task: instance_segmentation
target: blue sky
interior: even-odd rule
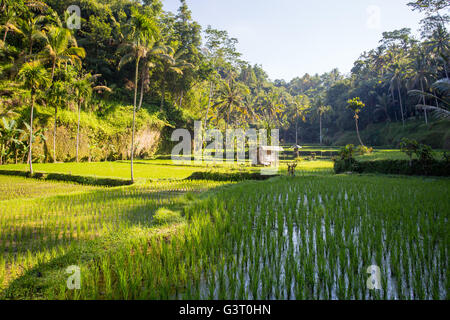
[[[412,11],[405,5],[412,0],[187,0],[193,18],[205,28],[210,25],[214,28],[228,31],[231,37],[239,38],[238,50],[243,54],[243,59],[253,64],[261,64],[271,79],[284,79],[288,81],[307,72],[311,74],[327,72],[336,67],[342,72],[348,73],[356,60],[362,52],[377,47],[382,33],[409,26],[416,35],[422,15]],[[179,0],[163,0],[165,10],[175,12],[179,6]]]

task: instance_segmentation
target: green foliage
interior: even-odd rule
[[[184,220],[182,218],[179,211],[173,211],[163,207],[160,207],[155,213],[153,217],[153,220],[156,225],[161,225],[177,223],[178,223]]]
[[[339,154],[341,160],[349,160],[354,158],[355,149],[353,144],[349,144],[344,147],[340,149]]]
[[[406,160],[386,160],[364,161],[355,161],[357,160],[350,161],[340,160],[336,161],[334,167],[335,173],[353,172],[358,173],[378,173],[383,174],[406,175],[437,176],[443,176],[447,177],[450,176],[450,166],[448,161],[434,160],[429,159],[425,162],[422,160],[414,160],[410,161]]]
[[[368,147],[361,145],[359,145],[356,149],[355,151],[360,155],[372,154],[373,150],[373,148],[372,147]]]

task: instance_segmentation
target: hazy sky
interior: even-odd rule
[[[336,67],[342,72],[348,73],[356,60],[362,52],[377,47],[383,31],[390,31],[409,26],[416,35],[422,15],[413,11],[405,4],[413,0],[186,0],[194,18],[205,29],[209,24],[214,28],[228,31],[231,37],[239,38],[238,50],[243,54],[243,59],[253,64],[261,64],[271,79],[284,79],[288,81],[307,72],[311,74],[327,72]],[[179,5],[179,0],[163,0],[164,8],[175,13]]]

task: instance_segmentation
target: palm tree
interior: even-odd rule
[[[446,78],[438,81],[432,84],[431,87],[433,93],[417,90],[411,90],[409,93],[412,95],[422,96],[441,102],[439,105],[433,106],[424,104],[420,104],[416,106],[419,109],[424,109],[434,113],[438,118],[450,118],[450,79]]]
[[[110,92],[112,91],[109,87],[105,86],[94,86],[95,79],[100,76],[99,74],[95,75],[87,74],[77,79],[73,83],[73,87],[76,97],[78,108],[77,106],[78,119],[77,123],[76,146],[76,162],[79,162],[79,151],[80,129],[80,121],[82,104],[87,102],[91,98],[93,91],[106,91]]]
[[[359,97],[357,97],[347,101],[348,104],[347,107],[349,109],[354,113],[354,117],[355,121],[357,136],[359,141],[362,146],[364,146],[360,136],[358,124],[359,114],[360,110],[365,107],[365,104],[361,101]]]
[[[9,32],[15,32],[21,34],[22,32],[17,26],[20,20],[19,19],[17,15],[16,11],[12,10],[13,11],[7,11],[3,25],[0,27],[3,29],[4,33],[3,37],[3,41],[4,45],[6,43],[6,39]]]
[[[322,145],[323,138],[322,131],[322,119],[324,115],[332,110],[331,106],[328,106],[320,105],[317,110],[318,115],[319,115],[320,133],[320,145]]]
[[[31,95],[31,104],[29,136],[29,160],[30,174],[33,175],[32,156],[33,128],[33,119],[34,107],[36,95],[41,89],[47,86],[50,80],[46,71],[39,61],[25,63],[20,70],[18,76],[21,81],[23,81],[24,87],[30,91]]]
[[[390,104],[391,100],[389,96],[385,93],[381,94],[383,95],[378,95],[376,99],[377,99],[376,107],[376,111],[380,111],[384,112],[385,115],[388,122],[391,122],[391,119],[388,112],[388,108]]]
[[[48,60],[51,64],[51,77],[52,83],[54,78],[56,66],[62,62],[76,64],[81,64],[81,59],[85,57],[85,50],[77,45],[76,39],[72,34],[70,30],[62,27],[50,25],[43,31],[36,31],[35,38],[43,39],[46,44],[43,50],[40,54],[43,59]]]
[[[431,76],[430,69],[426,56],[424,52],[420,52],[416,58],[414,62],[412,67],[413,71],[413,75],[410,79],[409,87],[412,88],[418,85],[420,85],[421,92],[425,91],[424,84],[428,89],[429,80]],[[423,108],[425,119],[425,123],[428,124],[427,110]],[[422,95],[423,105],[426,105],[425,97],[426,96]]]
[[[276,124],[278,120],[279,115],[284,111],[285,107],[283,103],[283,98],[281,89],[276,88],[271,90],[265,94],[261,92],[260,95],[263,100],[259,107],[260,107],[258,111],[260,112],[263,120],[264,125],[269,129],[272,129]]]
[[[304,122],[306,122],[306,116],[309,112],[311,108],[310,102],[308,97],[305,95],[296,95],[293,100],[292,103],[294,107],[295,116],[296,132],[296,145],[298,145],[298,123],[300,119]]]
[[[405,73],[404,64],[400,61],[396,61],[390,68],[390,72],[387,74],[390,84],[389,90],[391,91],[393,97],[394,97],[393,93],[396,88],[397,90],[399,99],[401,115],[403,126],[405,125],[404,113],[403,108],[403,103],[401,91],[402,86],[403,82],[403,78]]]
[[[0,154],[0,165],[4,164],[3,163],[3,156],[7,156],[12,148],[16,145],[20,144],[22,142],[17,138],[23,131],[17,128],[17,122],[14,120],[9,121],[5,118],[2,118],[2,122],[3,126],[0,129],[0,147],[1,145]],[[17,160],[17,155],[16,158]]]
[[[36,15],[28,14],[25,18],[20,20],[19,25],[21,32],[28,41],[28,55],[32,55],[34,40],[40,36],[39,32],[41,32],[42,23],[47,17],[43,15]]]
[[[162,94],[161,99],[160,112],[163,112],[164,103],[165,101],[166,81],[166,77],[169,72],[174,72],[182,76],[184,68],[193,67],[193,65],[187,62],[180,57],[185,53],[181,50],[177,52],[170,46],[164,46],[164,53],[160,55],[163,66],[162,79]]]
[[[135,59],[135,72],[134,97],[132,131],[131,156],[131,182],[134,183],[134,168],[133,164],[134,160],[134,147],[135,125],[135,121],[137,105],[138,86],[139,78],[139,67],[141,59],[146,56],[146,53],[148,49],[148,43],[153,41],[158,37],[159,31],[157,24],[152,17],[139,13],[137,9],[133,8],[132,10],[131,29],[128,35],[128,42],[124,44],[121,48],[126,48],[129,52],[123,56],[119,64],[119,69],[125,64]]]
[[[425,42],[426,47],[427,45],[428,52],[433,54],[440,60],[443,62],[444,71],[447,79],[449,78],[447,65],[447,59],[439,59],[441,57],[447,53],[450,49],[450,35],[444,25],[439,24],[437,28],[433,33],[431,39]]]
[[[230,124],[230,116],[232,112],[236,109],[243,109],[244,100],[245,96],[249,93],[247,88],[241,83],[237,83],[233,81],[227,82],[223,80],[219,93],[219,98],[214,107],[219,107],[218,111],[222,114],[226,112],[226,131]]]

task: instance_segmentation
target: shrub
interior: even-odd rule
[[[162,207],[158,209],[153,217],[153,222],[158,225],[170,224],[174,223],[181,222],[183,219],[178,211],[173,211],[163,207]]]
[[[353,144],[349,144],[340,149],[339,155],[341,159],[342,160],[346,160],[353,159],[354,157],[354,146]]]
[[[425,163],[418,160],[409,161],[407,160],[388,160],[366,161],[358,161],[340,160],[336,161],[334,167],[335,173],[343,173],[349,171],[359,173],[372,173],[391,174],[412,175],[435,176],[450,176],[450,162],[444,161],[439,161],[434,159]]]
[[[373,152],[373,148],[372,147],[368,147],[360,145],[356,148],[356,152],[357,151],[359,155],[363,155],[370,154]]]

